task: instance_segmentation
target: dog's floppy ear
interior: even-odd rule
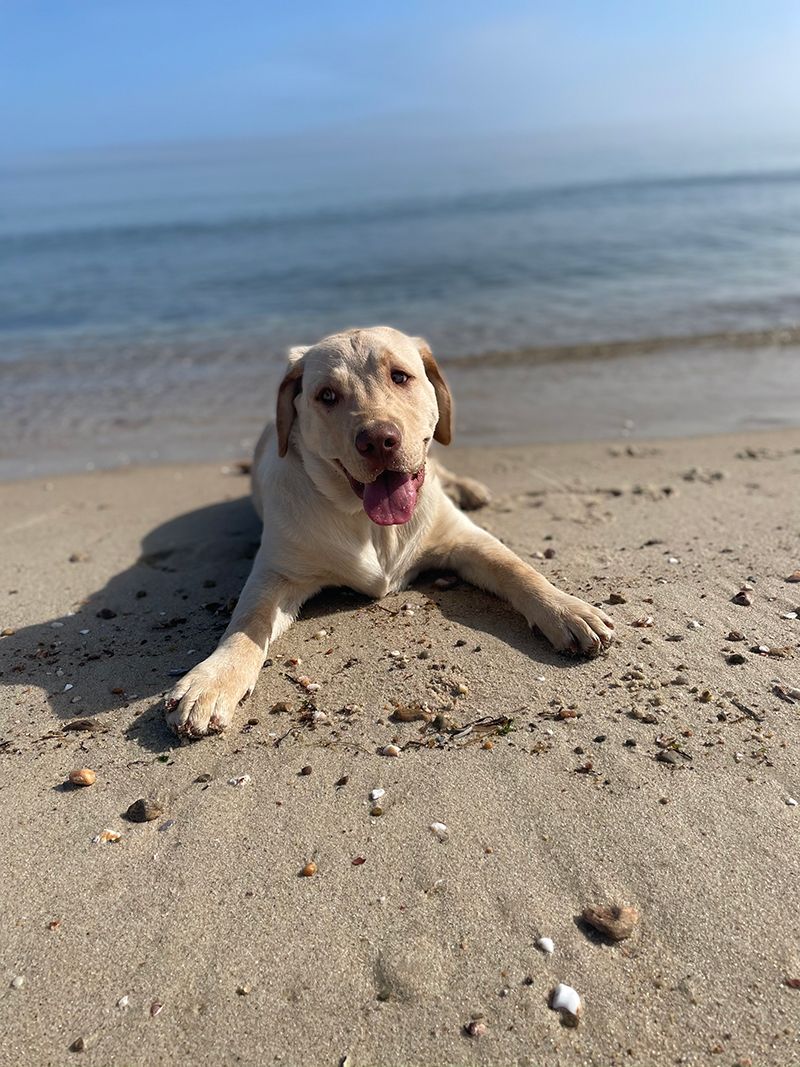
[[[294,402],[302,387],[303,358],[309,347],[296,346],[290,349],[288,354],[289,360],[289,367],[279,387],[277,399],[276,416],[276,428],[279,456],[284,457],[288,450],[289,436],[296,412]]]
[[[452,395],[445,379],[426,341],[421,338],[415,338],[414,342],[422,358],[426,374],[435,391],[439,414],[438,420],[434,433],[434,439],[444,445],[448,445],[452,438],[453,406]]]

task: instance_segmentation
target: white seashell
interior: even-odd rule
[[[322,687],[321,683],[313,682],[309,682],[305,687],[307,691],[312,693],[320,691]]]
[[[129,1005],[129,995],[124,995],[118,999],[116,1006],[121,1009],[127,1008]]]
[[[24,987],[25,983],[25,976],[20,975],[13,977],[10,984],[12,988],[16,989],[20,989]]]
[[[315,639],[322,639],[328,635],[328,631],[325,629],[321,629],[317,631],[311,636]]]
[[[448,829],[446,825],[440,822],[434,822],[430,824],[430,829],[439,841],[445,841],[448,836]]]
[[[559,983],[552,995],[550,1005],[553,1010],[566,1013],[570,1016],[577,1020],[582,1010],[581,998],[575,989],[563,983]]]
[[[677,564],[681,561],[678,558],[674,557],[669,557],[668,559],[668,563],[673,564]]]
[[[376,788],[371,790],[369,794],[369,799],[372,801],[378,800],[385,795],[385,790],[382,788]]]
[[[534,680],[537,682],[544,682],[546,681],[546,677],[544,676],[536,676]]]
[[[694,630],[698,630],[701,628],[701,624],[698,620],[692,619],[687,622],[687,628]]]
[[[381,750],[381,754],[388,757],[398,757],[401,755],[401,751],[399,747],[393,744],[385,745]]]
[[[236,787],[240,787],[250,782],[252,777],[248,774],[245,774],[229,778],[228,784]]]
[[[399,650],[391,650],[388,654],[390,658],[395,659],[404,659],[404,653]]]
[[[798,806],[798,801],[792,797],[786,797],[786,805],[792,807]]]
[[[90,631],[89,629],[82,629],[78,632],[82,635],[87,635],[91,632]]]
[[[540,937],[535,943],[537,948],[542,952],[548,955],[553,953],[555,948],[554,942],[549,937]]]
[[[798,613],[794,611],[788,611],[790,612],[783,613],[781,617],[787,620],[793,620],[798,618]]]
[[[64,687],[63,692],[67,692],[73,689],[74,687],[72,683],[66,683]]]

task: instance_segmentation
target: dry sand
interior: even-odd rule
[[[588,664],[559,659],[502,604],[467,586],[439,591],[429,578],[380,605],[340,592],[319,597],[273,650],[260,684],[229,735],[179,747],[164,729],[159,702],[171,675],[209,654],[225,624],[225,604],[238,592],[259,534],[242,478],[214,466],[147,469],[14,484],[1,487],[0,626],[16,631],[0,640],[1,1062],[5,1064],[338,1064],[347,1053],[353,1067],[470,1064],[799,1064],[800,992],[785,981],[800,978],[798,824],[800,707],[774,694],[774,679],[800,687],[800,621],[781,617],[800,606],[800,586],[783,580],[800,566],[800,431],[639,445],[574,445],[450,453],[451,465],[487,480],[496,496],[478,519],[522,554],[557,552],[536,565],[565,588],[598,603],[619,592],[627,601],[613,608],[620,639],[608,656]],[[485,715],[513,717],[513,729],[487,746],[422,723],[391,724],[391,702],[426,701],[463,726]],[[631,939],[614,945],[589,935],[577,919],[584,905],[625,900],[642,918]],[[562,1026],[547,997],[562,979],[580,991],[586,1011],[576,1030]],[[166,813],[151,824],[129,824],[122,814],[139,797],[160,797]],[[298,672],[323,683],[315,702],[328,719],[304,723]],[[94,768],[96,785],[72,790],[63,784],[71,768]],[[750,608],[730,602],[744,581],[754,586]],[[463,1033],[474,1012],[486,1016],[483,1037]],[[383,815],[371,818],[368,792],[381,786]],[[91,843],[105,827],[122,833],[119,843]],[[750,651],[760,645],[789,649],[780,660]],[[397,760],[376,753],[394,738],[404,750]],[[540,934],[556,941],[549,958],[533,947]],[[450,829],[444,844],[428,828],[436,819]],[[64,730],[80,716],[93,719],[89,731]],[[319,870],[308,879],[297,873],[312,859]]]

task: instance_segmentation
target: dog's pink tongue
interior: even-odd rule
[[[417,498],[417,488],[411,475],[399,472],[385,471],[374,482],[365,484],[363,499],[364,509],[371,520],[378,525],[404,524],[409,521],[415,509]]]

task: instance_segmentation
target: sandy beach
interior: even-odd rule
[[[800,857],[797,849],[800,789],[800,585],[785,580],[800,567],[800,429],[703,438],[448,450],[449,465],[487,481],[495,497],[476,519],[565,589],[611,609],[619,639],[608,655],[589,663],[560,659],[503,604],[463,584],[442,590],[428,577],[380,604],[333,590],[309,604],[297,625],[273,647],[259,685],[226,736],[180,746],[163,726],[160,702],[174,675],[208,655],[217,641],[259,538],[245,476],[221,463],[154,467],[14,482],[0,486],[0,799],[0,888],[4,917],[0,937],[0,1064],[298,1064],[397,1067],[448,1065],[800,1065]],[[629,903],[641,917],[630,938],[615,944],[595,934],[579,919],[585,906]],[[559,981],[575,987],[584,1002],[580,1024],[569,1028],[547,1004]],[[131,823],[123,813],[139,798],[157,800],[163,812],[151,822]],[[393,711],[426,702],[438,719],[394,722]],[[71,769],[94,769],[94,786],[66,786]],[[296,680],[302,674],[322,684],[312,697]],[[402,749],[399,759],[377,754],[390,741]],[[550,956],[535,948],[542,935],[556,945]],[[93,843],[107,829],[122,837]]]

